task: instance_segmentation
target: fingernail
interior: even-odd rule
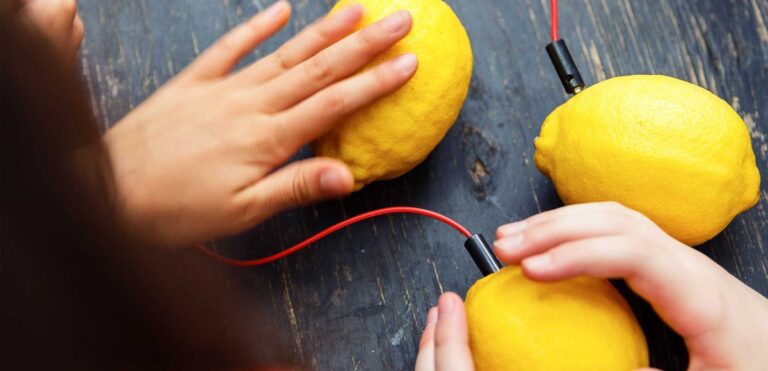
[[[264,11],[264,14],[268,17],[273,18],[278,16],[282,14],[285,10],[287,7],[287,3],[284,1],[279,1],[273,4]]]
[[[444,295],[439,299],[438,308],[438,317],[442,316],[447,315],[451,313],[455,306],[454,298],[452,296]]]
[[[426,324],[427,327],[437,322],[438,316],[438,311],[437,307],[433,307],[429,310],[428,314]]]
[[[550,254],[542,254],[525,259],[522,263],[524,267],[530,270],[542,270],[548,268],[551,264],[551,258]]]
[[[509,237],[498,240],[494,243],[494,250],[499,250],[506,253],[510,253],[514,250],[519,248],[523,244],[524,237],[522,233]]]
[[[408,53],[400,56],[392,62],[395,69],[404,75],[409,75],[413,73],[417,67],[418,61],[417,57],[413,53]]]
[[[523,232],[526,227],[524,220],[519,222],[512,223],[501,226],[497,230],[497,237],[500,238],[511,236]]]
[[[382,22],[382,24],[386,30],[392,32],[401,30],[409,19],[411,14],[406,11],[402,10],[394,13],[385,18]]]
[[[335,169],[331,170],[327,170],[322,173],[320,177],[320,186],[323,192],[337,194],[345,191],[345,188],[347,188],[346,180],[344,176],[340,174],[338,170]]]

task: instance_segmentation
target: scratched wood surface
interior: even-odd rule
[[[345,200],[292,211],[235,238],[217,242],[217,247],[235,257],[254,257],[272,253],[348,216],[383,206],[412,205],[443,212],[477,231],[492,237],[497,225],[561,205],[550,182],[534,168],[532,143],[546,114],[566,99],[542,48],[548,41],[547,0],[450,0],[472,39],[477,63],[470,93],[459,121],[425,163],[399,180],[372,185]],[[479,276],[462,246],[463,238],[442,224],[417,217],[391,216],[358,225],[323,240],[310,249],[266,268],[233,271],[231,285],[241,285],[273,309],[273,320],[284,332],[298,359],[313,369],[411,369],[426,312],[442,291],[464,292]],[[768,175],[768,3],[763,0],[663,0],[643,1],[575,0],[562,2],[561,35],[568,40],[586,80],[591,83],[618,75],[651,73],[671,75],[704,86],[730,102],[748,123],[762,177]],[[92,101],[103,128],[111,126],[182,68],[225,31],[267,5],[265,0],[111,0],[79,0],[79,6],[88,30],[82,53],[82,71],[92,92]],[[768,292],[768,188],[763,181],[761,203],[736,219],[725,232],[700,249],[765,296]],[[680,340],[665,328],[642,301],[629,297],[648,335],[654,365],[670,370],[683,369],[688,359]],[[331,0],[293,0],[295,15],[284,31],[257,51],[248,61],[267,53],[331,7]]]

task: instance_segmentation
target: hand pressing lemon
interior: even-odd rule
[[[698,245],[712,238],[724,229],[736,215],[756,204],[759,198],[760,178],[746,125],[736,112],[724,101],[708,91],[692,84],[665,76],[638,75],[613,78],[588,88],[559,107],[548,116],[536,141],[535,162],[540,171],[552,179],[561,198],[567,204],[607,201],[619,202],[646,215],[673,237],[689,245]]]
[[[541,283],[530,280],[524,276],[520,268],[510,266],[477,282],[467,293],[466,306],[470,345],[477,371],[492,370],[526,370],[530,371],[579,370],[600,371],[631,370],[648,366],[648,351],[643,333],[628,305],[614,287],[606,280],[588,277],[578,277],[556,283]]]
[[[500,261],[512,266],[478,281],[468,292],[466,307],[457,294],[442,294],[437,305],[429,311],[416,363],[416,371],[595,370],[647,370],[647,352],[642,334],[625,302],[604,279],[623,279],[634,292],[648,302],[661,319],[683,338],[688,351],[689,370],[764,370],[768,360],[768,321],[768,300],[730,274],[707,256],[670,237],[644,215],[613,202],[573,205],[546,212],[497,228],[494,250]]]
[[[388,51],[371,62],[373,66],[401,54],[414,53],[419,59],[419,69],[411,81],[395,93],[352,115],[315,143],[314,150],[316,155],[338,159],[346,163],[355,177],[355,190],[377,180],[393,179],[402,175],[421,163],[443,138],[455,121],[466,97],[472,73],[473,58],[469,38],[459,19],[447,4],[441,0],[341,0],[334,8],[333,12],[355,3],[363,4],[367,12],[358,27],[364,27],[399,10],[408,10],[414,19],[410,34]]]

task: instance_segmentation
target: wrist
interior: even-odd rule
[[[149,208],[143,206],[146,202],[148,192],[141,178],[142,149],[143,145],[140,124],[131,121],[130,114],[104,134],[103,140],[109,161],[111,185],[111,194],[110,198],[116,219],[121,228],[138,240],[148,243],[156,243],[155,239],[151,238],[155,234],[151,215],[148,211]]]

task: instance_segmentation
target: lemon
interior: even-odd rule
[[[459,19],[447,4],[440,0],[342,0],[335,5],[334,11],[357,2],[365,6],[365,15],[359,27],[371,24],[399,10],[409,10],[413,19],[413,26],[409,35],[371,63],[370,67],[399,55],[410,52],[415,54],[419,61],[419,68],[412,80],[396,92],[346,119],[332,131],[316,142],[314,148],[315,155],[339,159],[346,163],[354,176],[357,189],[377,180],[393,179],[409,171],[423,161],[442,139],[456,120],[467,94],[472,72],[473,58],[469,38]]]
[[[636,75],[610,79],[588,88],[559,107],[548,116],[536,141],[535,163],[542,173],[552,179],[559,195],[566,204],[602,201],[617,201],[646,215],[673,237],[688,245],[698,245],[712,238],[724,229],[737,214],[758,203],[760,178],[747,127],[741,118],[727,103],[705,89],[671,77],[652,75]]]
[[[527,279],[520,268],[510,266],[480,280],[471,287],[466,298],[466,306],[471,347],[476,369],[482,371],[524,370],[529,371],[581,371],[627,371],[648,366],[648,351],[644,335],[628,305],[622,297],[608,281],[589,277],[579,277],[555,283],[539,283]]]

